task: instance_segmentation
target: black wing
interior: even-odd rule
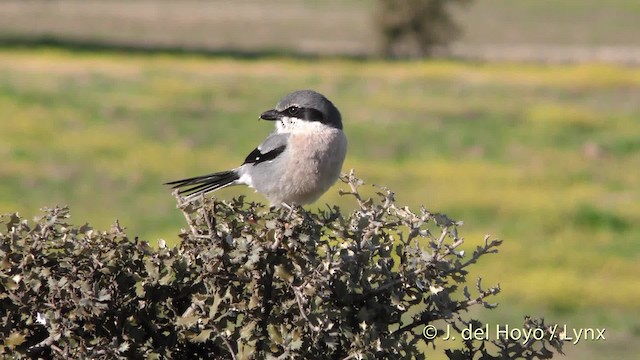
[[[258,148],[254,149],[245,159],[243,164],[251,164],[255,165],[263,162],[273,160],[285,150],[286,145],[282,145],[264,153]]]
[[[289,134],[273,133],[267,137],[264,142],[251,152],[246,158],[243,164],[251,164],[255,165],[272,160],[279,156],[286,148],[288,142]]]

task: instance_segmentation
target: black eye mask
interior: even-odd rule
[[[290,106],[279,114],[289,117],[293,117],[303,119],[307,121],[316,121],[320,122],[325,123],[325,120],[321,111],[311,108],[294,106]]]

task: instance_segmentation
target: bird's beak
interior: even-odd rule
[[[280,114],[277,110],[274,109],[263,112],[260,116],[259,119],[265,120],[274,121],[279,119],[281,115]]]

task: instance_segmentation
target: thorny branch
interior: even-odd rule
[[[188,203],[178,196],[178,206],[188,225],[177,248],[161,244],[156,250],[143,241],[128,239],[119,223],[106,232],[75,229],[63,221],[68,215],[65,209],[50,210],[32,229],[16,215],[1,218],[10,234],[0,234],[0,250],[5,254],[6,296],[0,298],[0,309],[14,309],[1,316],[4,339],[14,331],[27,355],[30,348],[59,358],[118,357],[152,357],[170,353],[175,357],[231,358],[281,358],[347,359],[370,358],[425,359],[423,343],[432,343],[415,329],[441,319],[458,329],[474,321],[467,310],[472,306],[496,307],[486,300],[500,292],[499,285],[484,290],[479,277],[475,287],[466,285],[468,269],[485,255],[496,252],[501,240],[484,239],[484,243],[466,255],[456,229],[462,224],[440,214],[396,205],[392,190],[375,186],[372,197],[364,196],[363,182],[352,172],[341,177],[349,189],[341,193],[354,197],[357,211],[344,214],[336,205],[314,214],[299,207],[287,214],[239,198],[224,202],[201,196]],[[516,353],[527,359],[550,357],[548,347],[560,351],[562,343],[547,340],[523,344],[500,338],[491,347],[487,341],[470,341],[444,353],[451,358],[507,358]],[[24,319],[32,319],[34,307],[47,313],[48,329],[40,323],[26,325]],[[544,322],[527,321],[527,326],[544,327]],[[38,337],[21,338],[34,332]],[[57,341],[47,340],[55,334]]]

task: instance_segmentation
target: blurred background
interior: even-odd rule
[[[42,206],[70,205],[73,223],[107,229],[117,218],[130,234],[154,242],[161,237],[174,245],[184,220],[163,182],[234,167],[273,129],[271,123],[257,121],[257,117],[293,89],[313,88],[327,95],[341,109],[350,143],[344,170],[354,169],[367,183],[388,186],[396,192],[398,203],[445,213],[466,223],[460,230],[468,253],[488,234],[506,241],[499,253],[480,263],[476,270],[486,285],[501,283],[498,310],[479,310],[474,316],[491,324],[521,325],[525,314],[577,328],[606,328],[606,341],[587,341],[565,346],[568,359],[635,359],[640,350],[640,226],[640,2],[636,0],[466,0],[432,1],[410,0],[285,0],[263,1],[59,0],[37,1],[0,0],[0,213],[17,212],[28,217],[36,216]],[[308,210],[335,204],[353,210],[351,200],[338,196],[339,183]],[[243,187],[217,192],[220,199],[244,194],[253,200],[264,200]]]

